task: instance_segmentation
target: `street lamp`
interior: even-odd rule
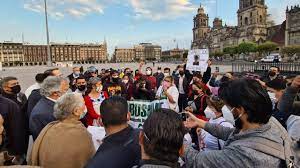
[[[47,44],[47,66],[52,66],[51,56],[50,49],[49,36],[48,23],[47,8],[47,4],[46,0],[44,0],[45,14],[46,28]]]

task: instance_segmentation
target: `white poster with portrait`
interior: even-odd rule
[[[207,64],[209,57],[209,50],[207,49],[193,49],[195,50],[190,50],[188,54],[187,65],[186,69],[192,71],[198,71],[205,72],[208,66],[208,62]]]

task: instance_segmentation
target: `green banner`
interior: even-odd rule
[[[128,101],[128,109],[131,114],[131,116],[130,125],[135,128],[142,128],[144,122],[151,113],[155,110],[161,108],[163,101],[157,100],[151,102],[143,101]]]

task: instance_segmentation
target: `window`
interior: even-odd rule
[[[245,17],[245,25],[248,25],[248,17]]]
[[[260,23],[263,23],[263,19],[261,14],[260,17]]]
[[[242,20],[242,16],[240,16],[240,25],[242,26],[243,25]]]

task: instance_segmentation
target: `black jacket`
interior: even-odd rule
[[[70,89],[74,92],[76,89],[76,85],[74,83],[75,77],[74,79],[73,73],[67,76],[68,80],[69,78],[69,83]]]
[[[19,155],[26,154],[27,149],[26,138],[27,129],[24,127],[25,123],[24,117],[24,113],[22,113],[19,106],[14,102],[0,95],[0,113],[2,116],[4,120],[5,137],[4,140],[3,145],[4,149],[2,150],[6,150],[12,155]]]
[[[121,131],[109,136],[104,139],[102,144],[101,145],[98,149],[95,155],[87,165],[86,168],[99,168],[97,167],[106,168],[131,168],[134,166],[139,164],[139,160],[141,159],[141,154],[140,147],[138,141],[139,131],[134,129],[133,128],[129,126]]]
[[[53,115],[54,107],[55,103],[52,101],[44,97],[41,98],[41,99],[36,105],[33,109],[31,113],[29,125],[30,131],[32,135],[34,140],[36,139],[43,128],[49,123],[56,120]]]
[[[155,87],[159,88],[161,84],[161,82],[162,82],[164,78],[164,74],[162,73],[155,73],[154,76],[156,79],[156,84],[157,86]]]
[[[183,78],[183,87],[185,94],[188,94],[189,86],[189,82],[190,82],[186,76]],[[178,74],[177,73],[174,77],[174,82],[178,90],[179,90],[179,83],[180,75]]]
[[[42,95],[40,93],[40,89],[36,89],[34,90],[33,90],[28,98],[27,114],[28,118],[30,118],[31,113],[36,104],[37,104],[42,97]]]

